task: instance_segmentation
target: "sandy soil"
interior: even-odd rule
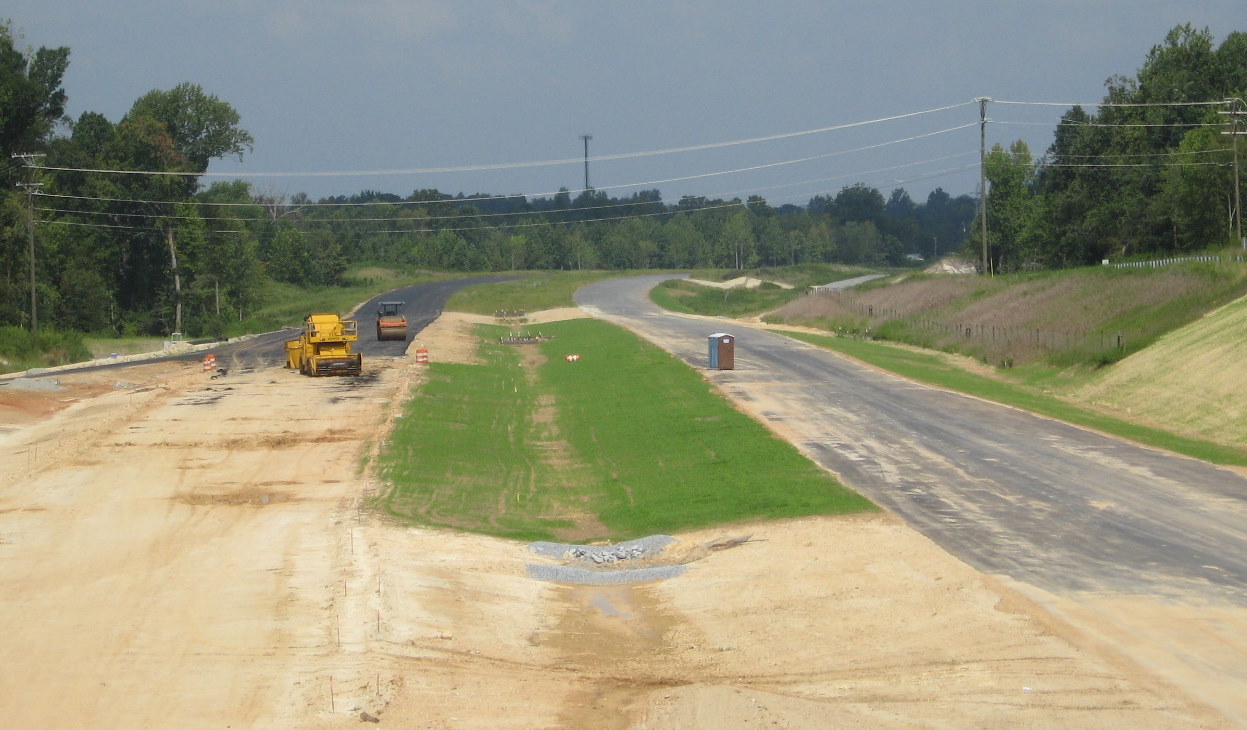
[[[365,509],[378,486],[360,466],[398,412],[396,396],[423,376],[409,360],[375,360],[362,380],[306,378],[283,370],[236,372],[215,381],[194,366],[144,365],[105,374],[59,374],[60,390],[0,390],[0,417],[10,430],[0,437],[0,656],[0,726],[78,728],[353,728],[366,716],[403,728],[548,728],[1101,727],[1168,728],[1225,726],[1217,718],[1047,615],[1018,593],[970,569],[888,516],[802,519],[677,535],[692,560],[685,575],[658,583],[608,587],[562,586],[528,579],[525,564],[542,560],[519,542],[395,525]],[[473,317],[446,314],[420,336],[434,361],[471,361]],[[749,536],[749,541],[723,552],[695,549],[720,538]]]

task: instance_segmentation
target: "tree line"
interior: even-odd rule
[[[667,204],[657,189],[616,197],[592,189],[539,197],[417,190],[406,196],[372,190],[314,200],[301,193],[288,198],[259,191],[243,181],[200,183],[211,159],[245,155],[255,143],[231,105],[192,83],[147,93],[116,123],[93,111],[67,120],[61,79],[69,63],[68,48],[18,51],[11,28],[0,25],[0,96],[22,102],[0,105],[0,324],[50,326],[92,333],[215,335],[259,306],[275,281],[304,286],[341,284],[348,267],[359,262],[458,271],[550,269],[748,268],[821,262],[894,267],[959,250],[978,260],[977,199],[936,189],[920,203],[899,187],[888,195],[863,183],[795,205],[772,206],[761,196],[727,200],[688,196]],[[1206,200],[1206,191],[1225,187],[1225,166],[1186,166],[1179,161],[1224,153],[1229,139],[1209,126],[1177,126],[1216,114],[1210,107],[1112,106],[1093,116],[1076,107],[1064,117],[1048,155],[1036,164],[1021,142],[988,154],[988,266],[994,271],[1093,263],[1107,255],[1186,250],[1224,241],[1221,198]],[[1154,48],[1137,79],[1111,78],[1107,100],[1149,102],[1217,98],[1243,87],[1245,35],[1234,34],[1215,50],[1208,34],[1183,26]],[[31,308],[29,220],[33,208],[35,227],[35,307]],[[1096,166],[1128,155],[1152,162],[1136,169]],[[11,158],[17,153],[39,153],[38,164],[28,166]],[[1161,126],[1134,126],[1139,119]]]
[[[989,182],[987,265],[993,272],[1099,264],[1102,260],[1197,251],[1237,243],[1239,206],[1235,192],[1234,131],[1247,132],[1247,106],[1247,33],[1233,32],[1218,47],[1210,33],[1187,25],[1174,28],[1147,55],[1136,76],[1112,76],[1097,114],[1076,105],[1062,116],[1046,154],[1036,162],[1025,142],[994,146],[986,159],[986,176]],[[973,243],[981,249],[983,241],[977,230]]]

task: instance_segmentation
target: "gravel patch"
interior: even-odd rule
[[[571,566],[533,564],[526,565],[529,578],[558,583],[582,585],[615,585],[662,580],[678,576],[685,572],[687,566],[683,565],[617,570],[601,571]]]
[[[667,546],[678,541],[671,536],[657,535],[605,546],[567,544],[538,541],[529,545],[529,552],[581,565],[526,564],[528,575],[535,579],[553,582],[586,585],[613,585],[660,580],[678,576],[687,569],[684,565],[659,566],[628,568],[635,561],[643,561],[657,558]]]
[[[665,535],[656,535],[604,546],[556,543],[539,541],[529,544],[529,551],[549,557],[570,560],[574,559],[598,564],[623,560],[657,557],[669,544],[677,542],[676,538]]]
[[[0,387],[16,390],[29,391],[57,391],[63,389],[58,380],[50,378],[24,377],[11,380],[7,382],[0,384]]]

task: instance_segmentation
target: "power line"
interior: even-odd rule
[[[709,205],[689,210],[677,209],[625,216],[585,219],[553,221],[548,220],[488,226],[478,226],[454,228],[441,228],[383,229],[365,231],[369,235],[383,234],[437,233],[444,231],[458,232],[494,230],[613,221],[635,218],[678,215],[684,213],[740,207],[745,204],[737,200],[714,205]],[[60,225],[78,227],[160,232],[161,228],[146,226],[126,226],[110,224],[84,223],[56,220],[43,221],[41,225]],[[332,224],[344,222],[339,220],[311,219],[305,222],[321,224]],[[244,230],[210,230],[209,233],[244,233]],[[557,212],[576,212],[573,210]]]
[[[1158,123],[1154,124],[1138,123],[1125,123],[1117,124],[1109,123],[1058,121],[1056,126],[1075,127],[1104,128],[1188,128],[1211,127],[1217,125],[1204,123]],[[987,120],[994,124],[1008,126],[1052,126],[1049,122],[1007,121],[996,119]]]
[[[562,159],[528,162],[403,169],[342,171],[215,173],[210,172],[156,171],[78,168],[46,166],[38,168],[43,170],[110,174],[225,177],[240,178],[267,177],[304,177],[404,175],[502,170],[581,163],[579,157]],[[921,116],[963,107],[969,103],[962,103],[936,108],[861,121],[827,126],[813,129],[719,142],[626,153],[620,153],[591,157],[590,161],[609,161],[699,151],[766,142],[825,133]]]
[[[1048,102],[1038,102],[1003,100],[993,99],[991,103],[1006,105],[1040,106],[1053,107],[1074,107],[1127,108],[1167,107],[1184,106],[1208,106],[1221,105],[1224,101],[1176,102],[1122,103],[1100,102],[1087,103],[1083,102],[1068,103]]]
[[[615,190],[627,188],[647,187],[674,182],[681,182],[803,163],[877,149],[892,145],[915,141],[972,127],[978,123],[969,123],[925,133],[845,150],[733,169],[639,182],[603,186],[600,190]],[[300,203],[299,207],[343,207],[432,205],[448,203],[511,199],[519,197],[540,198],[555,196],[567,191],[561,190],[550,192],[524,193],[474,197],[410,201],[373,201],[357,203],[333,202]],[[135,204],[174,204],[179,201],[152,201],[136,199],[107,198],[45,193],[42,197],[49,197],[100,202],[115,202]],[[200,205],[227,207],[253,207],[259,204],[254,202],[205,202]]]

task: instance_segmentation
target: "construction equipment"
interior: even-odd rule
[[[376,325],[377,340],[400,340],[405,341],[407,337],[407,321],[401,310],[404,302],[379,302],[378,307]]]
[[[336,314],[311,314],[306,317],[303,331],[298,339],[286,341],[287,367],[311,376],[332,375],[360,375],[362,371],[362,354],[353,352],[351,343],[358,340],[358,322],[353,320],[343,320]]]

